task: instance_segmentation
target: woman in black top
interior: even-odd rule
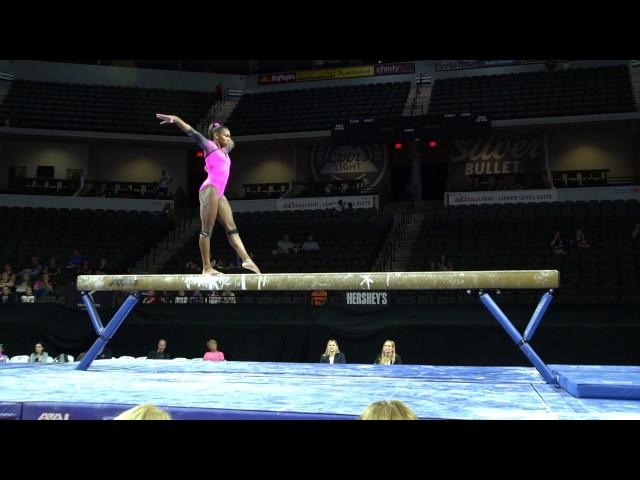
[[[332,364],[337,363],[346,363],[346,359],[344,354],[340,352],[336,339],[329,339],[324,353],[320,359],[320,363],[328,363]]]
[[[374,359],[374,364],[390,365],[397,364],[402,364],[400,355],[396,353],[396,348],[394,340],[386,340],[383,345],[381,353]]]

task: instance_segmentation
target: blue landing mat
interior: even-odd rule
[[[407,365],[398,366],[239,362],[205,362],[198,360],[157,361],[135,360],[97,360],[88,371],[77,371],[74,364],[51,364],[14,367],[10,364],[0,366],[0,413],[18,412],[20,418],[75,419],[100,419],[111,418],[132,405],[148,402],[167,408],[175,418],[203,419],[207,418],[226,419],[355,419],[373,401],[395,398],[404,401],[423,419],[567,419],[640,418],[640,401],[575,398],[560,388],[546,384],[533,367],[466,367]],[[560,372],[578,372],[585,369],[602,379],[614,374],[623,379],[628,375],[635,377],[640,371],[640,367],[591,367],[557,365],[552,368]]]

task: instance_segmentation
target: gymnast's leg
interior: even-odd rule
[[[218,206],[218,219],[225,229],[227,233],[227,237],[230,244],[242,261],[242,267],[260,275],[261,272],[248,254],[239,235],[235,222],[234,222],[232,210],[228,201],[225,196],[222,196],[219,201]]]
[[[219,200],[216,188],[212,185],[207,185],[204,189],[199,192],[201,225],[201,231],[199,237],[199,245],[203,266],[202,274],[222,274],[213,268],[210,261],[211,255],[210,239],[218,212]]]

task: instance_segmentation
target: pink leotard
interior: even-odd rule
[[[205,157],[205,164],[204,169],[208,174],[207,178],[202,184],[199,191],[203,191],[207,186],[212,185],[216,187],[219,199],[224,195],[226,185],[229,177],[231,161],[226,148],[220,149],[214,142],[207,139],[197,131],[191,129],[186,133],[190,136],[195,139],[197,144],[204,151]]]

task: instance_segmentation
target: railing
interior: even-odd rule
[[[193,209],[188,208],[184,208],[175,214],[173,230],[166,235],[165,251],[169,251],[169,243],[175,243],[178,237],[182,238],[183,235],[190,230],[195,214]],[[146,270],[148,271],[151,264],[155,264],[157,257],[157,251],[159,244],[155,244],[150,250],[144,258],[145,266]]]
[[[396,260],[396,246],[406,233],[408,225],[412,217],[412,211],[408,211],[401,214],[399,223],[395,226],[390,239],[383,248],[382,257],[382,265],[383,271],[392,267],[394,259]]]

